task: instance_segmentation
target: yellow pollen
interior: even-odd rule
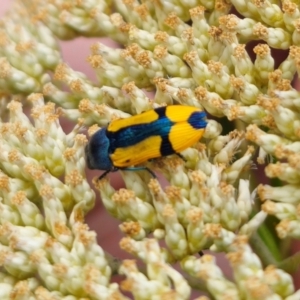
[[[121,281],[120,285],[122,290],[124,291],[131,292],[134,290],[135,284],[134,280],[130,278],[128,278],[126,279],[122,281]]]
[[[176,201],[180,201],[180,202],[182,201],[181,192],[180,188],[173,186],[168,186],[167,188],[166,186],[165,192],[168,198],[174,202]]]
[[[135,58],[138,63],[145,68],[151,67],[150,66],[151,62],[151,58],[148,51],[140,51],[136,56]]]
[[[76,92],[83,92],[84,90],[82,82],[80,79],[75,79],[77,80],[72,80],[69,84],[69,86],[71,90],[71,91]]]
[[[288,159],[288,162],[290,166],[297,169],[298,170],[300,170],[300,156],[299,154],[295,154],[291,152],[287,155]]]
[[[272,115],[268,115],[262,118],[262,124],[266,126],[271,129],[276,129],[277,127],[277,125],[276,125],[274,117]]]
[[[161,186],[160,186],[158,181],[155,179],[151,178],[149,183],[148,186],[150,190],[151,190],[154,195],[155,196],[160,194],[161,192]]]
[[[41,139],[45,137],[46,136],[48,132],[44,129],[37,129],[35,132],[37,137]]]
[[[268,285],[262,282],[260,278],[250,278],[246,280],[245,285],[251,299],[266,299],[270,297],[268,296],[273,296],[274,293]]]
[[[244,91],[245,87],[245,81],[241,78],[234,77],[234,75],[231,75],[230,78],[230,83],[233,88],[239,92]]]
[[[253,124],[251,125],[249,125],[246,130],[245,138],[248,140],[255,142],[259,139],[259,130],[257,126],[258,125]]]
[[[4,191],[9,192],[10,190],[10,188],[9,177],[1,172],[0,173],[0,189]]]
[[[146,20],[147,18],[148,16],[149,18],[149,11],[146,5],[147,4],[142,4],[134,8],[134,9],[138,14],[141,18],[142,20]]]
[[[69,228],[62,222],[55,222],[54,227],[56,232],[60,235],[66,235],[71,236],[72,234]]]
[[[0,32],[0,47],[4,47],[3,48],[7,46],[9,40],[7,36],[4,32]],[[3,28],[3,26],[1,23],[1,28]]]
[[[130,29],[130,27],[124,20],[120,14],[116,13],[115,13],[110,16],[110,19],[113,25],[117,27],[120,31],[124,33],[128,33]]]
[[[241,110],[242,109],[238,106],[234,106],[230,107],[230,108],[229,112],[227,116],[230,121],[237,119],[242,116],[245,115],[245,112]]]
[[[223,31],[220,27],[212,26],[211,27],[208,32],[210,36],[216,40],[219,40],[220,37],[223,32]]]
[[[21,110],[22,106],[23,105],[19,102],[14,100],[10,102],[7,106],[8,109],[12,112],[16,112]]]
[[[160,59],[161,59],[167,56],[168,54],[167,48],[163,46],[157,45],[159,46],[157,46],[154,48],[154,52],[153,53],[155,58]]]
[[[104,65],[104,61],[101,55],[91,55],[87,57],[87,61],[91,66],[91,67],[95,69],[99,69],[103,67]]]
[[[276,230],[277,234],[281,239],[286,238],[289,231],[290,231],[290,226],[291,228],[290,223],[291,221],[286,219],[286,220],[279,221],[281,222],[276,226]]]
[[[135,249],[133,241],[129,237],[125,237],[123,238],[122,238],[119,244],[120,248],[125,251],[129,253],[133,254],[135,253]],[[124,261],[123,262],[124,264]]]
[[[63,154],[64,158],[68,161],[70,161],[74,160],[76,152],[77,151],[73,148],[67,148],[64,152]]]
[[[192,181],[200,185],[201,187],[204,184],[207,178],[205,174],[201,172],[196,171],[193,171],[190,173],[190,177]]]
[[[32,49],[34,45],[32,42],[26,41],[28,42],[21,42],[17,44],[16,43],[15,49],[16,51],[21,52],[25,52]]]
[[[293,15],[298,9],[298,8],[297,4],[290,1],[284,1],[281,3],[283,12],[284,12],[289,15]]]
[[[268,28],[262,25],[262,23],[258,22],[253,28],[253,34],[256,36],[260,38],[266,38],[268,35]]]
[[[80,243],[84,245],[86,247],[87,247],[92,244],[95,240],[96,236],[96,233],[92,231],[81,231],[79,235],[79,239]]]
[[[83,183],[83,178],[79,171],[75,169],[65,176],[65,181],[67,184],[72,186],[75,187]]]
[[[137,3],[133,0],[124,0],[122,1],[124,5],[125,5],[129,8],[134,8],[134,7],[136,4]]]
[[[13,162],[11,163],[18,161],[20,159],[20,155],[18,151],[16,150],[11,150],[8,154],[8,158],[9,162]]]
[[[208,63],[208,69],[214,74],[218,76],[220,76],[223,70],[223,65],[222,63],[210,60]]]
[[[253,0],[253,4],[259,8],[262,8],[264,5],[266,1],[264,0]]]
[[[16,283],[13,288],[10,292],[9,295],[9,299],[18,299],[23,298],[30,293],[30,289],[27,281],[25,280],[24,280]]]
[[[220,224],[206,224],[205,228],[204,229],[204,234],[209,237],[214,238],[219,238],[221,233],[222,227]]]
[[[275,203],[269,200],[268,200],[264,203],[263,203],[261,207],[263,211],[269,214],[274,214],[276,209],[276,207]]]
[[[183,99],[187,99],[189,96],[188,92],[187,90],[182,88],[182,89],[179,90],[177,94],[177,96]]]
[[[203,213],[201,209],[197,207],[194,207],[192,208],[188,211],[186,216],[187,216],[188,219],[191,223],[196,224],[201,221],[202,221]]]
[[[67,72],[68,68],[66,64],[62,63],[61,63],[56,67],[54,75],[54,80],[63,81],[65,81],[67,77]]]
[[[170,13],[167,18],[166,18],[164,23],[168,26],[173,29],[177,29],[176,28],[180,23],[181,22],[177,15],[174,13]]]
[[[167,86],[169,83],[169,81],[167,79],[163,78],[154,78],[153,82],[157,87],[160,91],[165,92],[167,91]]]
[[[67,266],[61,263],[57,263],[53,265],[53,271],[58,277],[62,277],[66,274],[68,270]]]
[[[193,8],[189,10],[189,11],[191,18],[203,18],[205,10],[206,10],[205,7],[201,6],[197,6]]]
[[[241,251],[237,251],[239,252],[232,252],[227,254],[226,257],[233,266],[236,266],[242,263],[243,261],[243,252]]]
[[[194,45],[195,44],[194,39],[194,33],[193,28],[190,28],[183,30],[182,34],[182,38],[185,40],[186,40],[192,45]]]
[[[267,199],[271,196],[269,192],[269,188],[268,187],[261,184],[257,187],[257,193],[261,200],[262,201],[268,200]]]
[[[39,193],[42,197],[44,197],[49,199],[53,197],[54,197],[54,191],[52,187],[48,185],[44,185],[40,188]]]
[[[137,222],[129,221],[131,222],[125,222],[123,223],[119,226],[122,232],[131,237],[133,237],[139,234],[141,230],[142,229],[140,224]]]
[[[130,81],[132,82],[127,83],[122,86],[122,90],[125,94],[129,95],[133,95],[133,93],[136,89],[136,86],[134,81]]]
[[[232,5],[230,1],[224,0],[219,0],[215,2],[215,9],[219,11],[222,11],[226,13],[230,10],[231,6]]]
[[[117,203],[120,204],[124,204],[136,197],[133,191],[122,188],[123,189],[121,189],[115,193],[114,193],[112,197],[112,201]]]
[[[157,31],[154,36],[155,40],[159,42],[163,42],[167,41],[168,37],[169,37],[167,33],[162,31]]]
[[[235,30],[235,29],[239,22],[239,20],[235,15],[231,14],[227,15],[225,15],[220,17],[219,20],[220,25],[224,26],[226,29],[231,30]]]
[[[268,55],[270,54],[270,47],[266,44],[257,44],[259,45],[255,46],[253,50],[255,54],[261,58],[263,58]]]
[[[131,54],[129,55],[132,56],[134,59],[138,53],[139,53],[140,49],[139,45],[135,43],[131,44],[128,46],[127,47],[125,50],[129,52],[127,53]]]
[[[228,184],[225,183],[227,182],[220,182],[219,188],[220,188],[223,194],[227,196],[230,195],[234,193],[234,187],[232,185]]]
[[[296,30],[298,34],[300,31],[300,20],[298,19],[294,21],[295,30]]]
[[[12,198],[11,200],[12,204],[17,205],[22,205],[26,199],[26,193],[23,191],[18,191]]]
[[[196,88],[194,92],[195,92],[195,96],[196,96],[198,100],[202,100],[206,98],[207,96],[207,89],[201,86],[200,86]]]
[[[0,60],[0,79],[5,79],[10,77],[12,70],[12,68],[10,64],[6,58],[5,57],[1,57]]]
[[[82,134],[77,134],[75,137],[75,143],[79,144],[80,145],[84,145],[88,142],[87,141],[86,135]]]
[[[196,62],[199,58],[198,53],[195,51],[190,51],[192,52],[185,53],[183,57],[183,59],[191,66],[193,66],[197,63]]]
[[[165,204],[162,215],[167,218],[172,218],[176,217],[176,213],[172,206],[168,204],[166,206]]]
[[[246,45],[242,44],[244,45],[239,45],[235,48],[233,52],[233,56],[237,59],[241,60],[244,59],[248,56],[246,51],[245,49]]]

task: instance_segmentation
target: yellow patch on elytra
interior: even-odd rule
[[[161,155],[160,149],[162,141],[162,138],[159,136],[151,136],[136,144],[128,147],[122,148],[118,148],[109,156],[113,162],[115,167],[122,168],[140,164],[152,158],[160,157]]]
[[[109,124],[107,128],[108,132],[117,132],[118,130],[126,128],[135,125],[147,124],[152,122],[158,119],[160,117],[159,116],[154,110],[150,110],[150,111],[145,112],[128,118],[116,120]]]

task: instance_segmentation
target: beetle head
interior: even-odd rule
[[[93,135],[90,139],[88,143],[85,148],[85,154],[87,165],[89,169],[108,170],[112,169],[113,165],[109,156],[109,150],[110,142],[106,134],[106,128],[102,128]]]

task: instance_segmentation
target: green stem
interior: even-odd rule
[[[250,244],[255,253],[258,255],[264,267],[268,266],[269,265],[276,265],[277,263],[273,255],[266,245],[265,243],[258,234],[259,233],[255,233],[251,236],[250,240]]]
[[[298,252],[280,262],[276,263],[276,267],[277,267],[291,274],[297,271],[300,265],[300,252]]]
[[[259,237],[263,240],[265,247],[267,247],[271,254],[272,254],[272,258],[277,262],[282,260],[282,255],[279,248],[279,242],[276,237],[273,229],[275,225],[272,224],[271,220],[267,220],[269,219],[267,217],[266,223],[262,224],[263,225],[259,227],[258,232]]]

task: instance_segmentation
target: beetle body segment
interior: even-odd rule
[[[155,109],[124,119],[116,120],[110,123],[107,127],[103,128],[94,134],[86,147],[86,155],[88,167],[92,169],[106,170],[125,169],[139,164],[151,159],[181,152],[194,144],[201,138],[207,125],[205,112],[198,108],[178,105],[156,108]]]

